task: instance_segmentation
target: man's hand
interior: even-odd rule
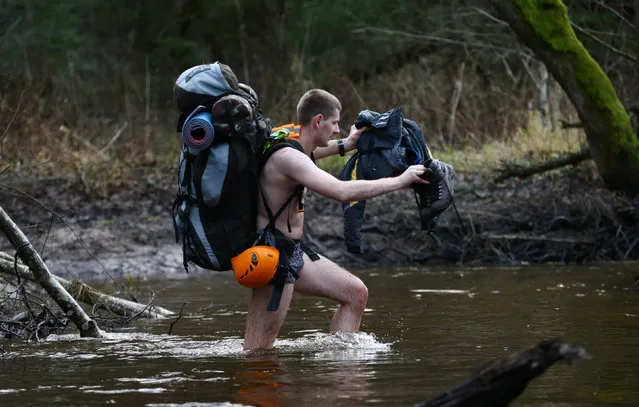
[[[398,176],[398,178],[403,187],[407,187],[414,183],[430,184],[429,182],[420,176],[426,172],[426,168],[423,165],[419,164],[418,165],[414,165],[407,168],[402,174]]]
[[[363,127],[359,129],[357,129],[354,125],[352,126],[351,127],[350,132],[348,136],[344,141],[344,146],[346,151],[350,151],[355,149],[356,147],[357,142],[363,132],[367,130],[367,127]]]

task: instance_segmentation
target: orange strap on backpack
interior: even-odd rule
[[[271,130],[271,134],[276,133],[281,130],[287,130],[289,134],[288,137],[291,138],[299,138],[300,134],[301,126],[297,124],[292,123],[288,123],[274,128]]]

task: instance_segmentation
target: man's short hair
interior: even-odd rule
[[[327,118],[334,114],[336,111],[340,113],[342,107],[337,97],[326,91],[321,89],[311,89],[304,94],[300,99],[297,106],[297,118],[298,124],[305,126],[309,124],[314,116],[321,114]]]

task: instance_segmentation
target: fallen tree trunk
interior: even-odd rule
[[[88,317],[88,316],[75,300],[62,286],[49,271],[44,263],[25,235],[11,219],[5,211],[0,206],[0,230],[2,230],[16,250],[18,257],[24,261],[31,271],[35,280],[51,297],[65,314],[67,318],[74,323],[79,331],[81,337],[90,337],[99,338],[103,336],[102,332],[95,321]]]
[[[501,170],[501,174],[495,178],[495,182],[500,182],[506,179],[514,177],[523,178],[570,165],[575,165],[587,159],[592,158],[590,152],[587,148],[578,152],[565,155],[539,164],[526,166],[516,165],[507,165]]]
[[[80,281],[69,281],[65,279],[54,275],[54,277],[76,300],[91,306],[95,306],[121,316],[128,316],[135,315],[150,318],[162,318],[175,315],[175,313],[167,309],[156,306],[142,304],[111,296],[100,292],[88,285]],[[10,276],[15,275],[14,260],[10,255],[0,252],[0,273]],[[25,280],[34,281],[34,277],[27,266],[22,264],[18,264],[17,268],[20,278]]]

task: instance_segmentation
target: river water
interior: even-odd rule
[[[6,353],[0,355],[0,406],[77,406],[110,405],[133,406],[410,406],[456,384],[483,364],[552,336],[582,345],[593,358],[573,366],[557,365],[535,380],[513,406],[639,406],[639,288],[635,281],[639,264],[584,266],[461,267],[360,270],[356,272],[369,286],[370,298],[360,334],[326,334],[335,305],[329,301],[297,296],[273,353],[247,354],[241,350],[247,293],[226,273],[175,280],[148,282],[155,292],[157,304],[178,311],[184,306],[184,316],[178,320],[138,320],[126,329],[108,333],[107,339],[81,339],[72,334],[53,336],[39,343],[0,342]]]

